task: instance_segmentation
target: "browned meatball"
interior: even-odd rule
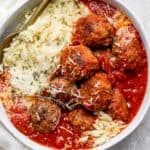
[[[108,106],[112,97],[112,92],[111,85],[108,79],[106,74],[102,73],[98,73],[93,76],[87,81],[83,84],[80,90],[83,103],[83,106],[87,109],[91,111],[97,111],[106,109]]]
[[[68,117],[69,123],[73,125],[76,129],[84,131],[92,128],[92,126],[95,120],[95,116],[92,115],[85,111],[84,109],[79,108],[77,109],[76,109],[69,113]]]
[[[61,68],[61,75],[68,79],[72,81],[78,81],[76,80],[86,79],[90,76],[97,70],[99,69],[99,67],[98,60],[94,56],[91,51],[87,47],[82,45],[77,45],[79,46],[71,46],[67,47],[62,51],[60,60]]]
[[[110,104],[108,108],[108,111],[107,112],[113,117],[111,118],[118,119],[123,121],[127,121],[128,120],[128,116],[129,114],[127,105],[126,101],[124,97],[119,91],[119,90],[116,89],[114,92],[113,97]]]
[[[146,60],[146,56],[142,47],[141,43],[140,38],[136,30],[133,26],[124,26],[117,30],[113,46],[112,53],[116,56],[117,62],[119,66],[122,70],[134,70],[139,68],[144,65]]]
[[[56,78],[51,81],[50,82],[49,89],[47,91],[53,98],[64,101],[67,101],[74,97],[75,97],[76,93],[77,93],[77,89],[75,85],[68,80],[62,77],[58,77],[60,78]]]
[[[48,133],[54,130],[55,130],[55,129],[59,122],[61,114],[60,108],[55,104],[51,101],[46,101],[38,100],[38,98],[30,108],[31,120],[32,124],[36,131],[43,133]]]
[[[92,47],[103,46],[107,46],[111,45],[113,40],[114,30],[112,26],[110,24],[105,17],[97,15],[91,14],[93,15],[86,16],[88,17],[81,18],[77,21],[76,26],[75,32],[73,36],[72,41],[73,45],[76,45],[81,44],[86,45]]]

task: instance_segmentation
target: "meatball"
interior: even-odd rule
[[[93,14],[86,17],[82,18],[81,18],[77,21],[76,26],[75,32],[73,36],[72,41],[73,45],[77,45],[81,44],[86,45],[90,47],[94,47],[103,46],[105,47],[111,45],[113,40],[114,32],[114,30],[110,23],[109,23],[105,17],[99,15],[95,15]]]
[[[145,64],[146,60],[146,56],[141,44],[140,38],[136,30],[133,26],[124,26],[126,27],[121,27],[121,28],[117,30],[116,35],[114,41],[112,52],[115,57],[116,55],[116,58],[119,68],[123,70],[136,70],[138,69]]]
[[[55,99],[61,100],[63,101],[67,101],[74,97],[75,97],[76,93],[77,93],[77,89],[75,85],[73,83],[66,79],[62,77],[58,77],[60,78],[56,78],[51,81],[50,82],[49,89],[47,91],[50,95],[51,96]]]
[[[43,133],[48,133],[54,130],[55,130],[55,129],[59,122],[61,114],[60,108],[55,104],[51,101],[38,100],[38,98],[30,108],[31,120],[32,124],[36,131]]]
[[[90,129],[91,129],[93,124],[95,120],[95,116],[94,116],[90,114],[86,111],[84,109],[78,108],[69,113],[68,117],[69,123],[75,127],[77,129],[83,131]]]
[[[123,95],[123,93],[122,95],[118,89],[115,89],[113,96],[113,97],[109,106],[108,109],[107,113],[109,113],[112,117],[114,119],[118,119],[123,121],[127,121],[128,119],[129,113],[126,101]]]
[[[82,45],[77,45],[79,46],[71,46],[67,47],[62,51],[60,60],[61,68],[61,75],[68,79],[72,81],[77,81],[82,79],[86,79],[92,75],[95,71],[99,69],[99,64],[97,59],[87,47]]]
[[[83,84],[80,90],[81,95],[82,99],[83,106],[88,110],[92,111],[96,111],[105,110],[108,106],[112,97],[112,93],[111,84],[108,79],[106,74],[102,73],[96,73],[95,75],[90,78],[92,79],[90,79]]]

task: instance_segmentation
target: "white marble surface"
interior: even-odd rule
[[[140,126],[128,137],[118,144],[111,148],[109,149],[112,150],[149,150],[150,148],[150,108],[146,116]],[[137,16],[139,16],[140,19],[144,25],[145,28],[147,32],[147,36],[149,37],[149,43],[150,41],[150,0],[120,0],[122,1],[135,12]],[[4,128],[0,125],[0,150],[25,150],[26,148],[16,140],[8,133],[6,132]],[[28,0],[0,0],[0,16],[1,24],[18,6],[23,4],[23,3]]]

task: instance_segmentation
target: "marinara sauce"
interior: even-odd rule
[[[48,133],[37,133],[32,126],[30,119],[30,115],[28,111],[26,106],[23,106],[25,105],[21,103],[17,103],[9,112],[10,116],[11,116],[11,120],[15,127],[21,132],[27,136],[34,141],[41,144],[45,146],[52,147],[55,149],[71,149],[71,150],[75,149],[79,149],[92,148],[93,142],[92,138],[91,140],[89,139],[87,143],[85,143],[82,145],[76,141],[80,138],[81,131],[78,129],[72,128],[72,127],[67,121],[67,112],[62,112],[61,120],[60,121],[57,127],[54,132]]]

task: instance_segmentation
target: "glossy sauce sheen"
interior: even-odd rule
[[[75,149],[90,148],[92,145],[92,140],[84,145],[77,144],[75,143],[75,139],[78,139],[80,136],[80,131],[76,129],[73,129],[71,125],[68,123],[66,115],[67,115],[67,113],[63,113],[59,124],[55,130],[54,132],[45,134],[43,133],[37,133],[32,126],[30,121],[30,117],[29,112],[28,112],[26,107],[21,103],[18,103],[17,105],[10,110],[11,120],[15,127],[24,134],[34,141],[36,141],[36,142],[49,147],[53,147],[59,149],[61,149],[65,147],[65,145],[70,145],[72,150]]]
[[[130,114],[129,118],[130,117],[129,121],[131,121],[138,111],[141,104],[143,100],[145,93],[147,82],[147,65],[143,68],[144,69],[136,73],[131,73],[127,75],[127,79],[121,82],[117,82],[116,85],[116,87],[120,89],[125,97],[130,106],[129,109]]]
[[[54,132],[48,134],[36,133],[31,125],[30,121],[30,117],[26,107],[25,107],[20,103],[15,106],[10,112],[12,117],[11,116],[11,120],[16,127],[18,129],[23,133],[33,140],[44,145],[50,146],[51,147],[55,147],[59,149],[64,147],[66,143],[68,145],[72,145],[72,149],[76,149],[89,148],[91,143],[90,142],[85,145],[78,145],[74,143],[73,144],[74,139],[78,139],[80,135],[80,131],[75,131],[67,121],[65,115],[66,117],[66,113],[63,113],[61,120],[57,128]],[[145,67],[140,71],[136,73],[128,73],[126,79],[122,81],[117,81],[115,86],[121,90],[130,106],[129,108],[130,114],[130,118],[129,120],[131,121],[138,111],[143,99],[145,92],[147,80],[147,73],[148,73],[147,69],[147,65],[145,65]],[[115,13],[116,9],[113,7],[99,0],[82,0],[89,8],[91,11],[99,15],[102,15],[112,17]]]

